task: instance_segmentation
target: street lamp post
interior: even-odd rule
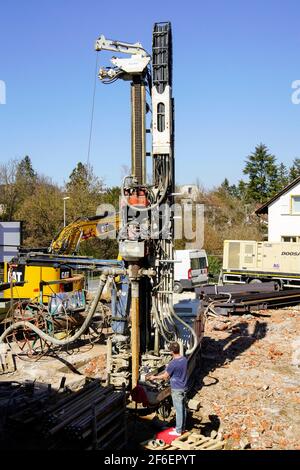
[[[67,196],[63,198],[64,208],[64,228],[66,225],[66,200],[70,199],[71,198]]]

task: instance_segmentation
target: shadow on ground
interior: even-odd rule
[[[240,322],[234,325],[226,338],[220,339],[216,339],[206,336],[203,339],[201,354],[198,366],[194,373],[194,380],[187,397],[192,399],[203,386],[211,386],[217,383],[218,379],[210,375],[211,381],[209,384],[205,385],[204,380],[210,373],[226,364],[233,362],[237,357],[252,346],[257,341],[265,337],[267,333],[267,323],[256,321],[253,333],[249,333],[249,324],[246,322]]]

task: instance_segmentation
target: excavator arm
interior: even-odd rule
[[[119,230],[120,226],[120,218],[118,213],[114,215],[109,215],[79,218],[63,228],[53,240],[49,248],[49,253],[62,254],[73,254],[78,251],[79,245],[82,241],[92,238],[106,239],[115,236]]]

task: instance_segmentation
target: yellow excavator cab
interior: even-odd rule
[[[52,242],[49,248],[49,253],[56,254],[72,255],[76,252],[81,242],[90,238],[106,238],[119,230],[120,226],[120,218],[118,213],[100,216],[84,217],[77,219],[62,229]],[[41,288],[40,281],[59,281],[73,276],[71,268],[60,268],[36,266],[28,266],[17,262],[13,266],[5,262],[4,269],[4,282],[10,282],[11,279],[16,282],[24,282],[24,287],[16,286],[4,291],[3,295],[4,299],[32,299],[40,296]],[[83,289],[83,280],[75,280],[73,282],[61,284],[60,283],[43,286],[43,302],[47,303],[50,295],[62,292],[76,291]],[[123,259],[118,255],[118,260]],[[120,282],[119,278],[116,282]]]

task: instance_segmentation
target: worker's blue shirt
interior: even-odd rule
[[[170,377],[171,389],[176,390],[186,390],[187,386],[187,368],[188,362],[186,358],[182,356],[182,357],[171,360],[169,364],[167,365],[166,370]]]

